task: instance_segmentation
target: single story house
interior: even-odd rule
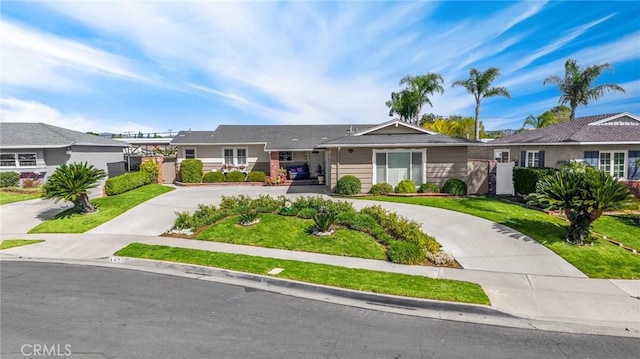
[[[84,133],[42,123],[8,123],[2,122],[0,126],[0,171],[11,171],[20,173],[22,178],[31,178],[45,180],[47,176],[53,173],[59,165],[77,162],[87,162],[97,168],[105,170],[110,175],[115,175],[120,173],[110,173],[108,164],[113,163],[124,164],[123,148],[129,147],[129,144],[94,135]]]
[[[326,185],[333,190],[338,179],[346,175],[354,175],[362,180],[362,192],[367,192],[373,184],[386,182],[396,186],[402,179],[411,178],[418,185],[432,181],[440,185],[450,178],[469,180],[469,174],[467,158],[468,147],[479,145],[475,142],[447,136],[397,120],[393,120],[377,125],[354,124],[350,125],[220,125],[213,131],[180,131],[170,144],[177,146],[178,163],[185,159],[201,159],[205,171],[223,171],[238,169],[245,171],[260,170],[270,174],[277,173],[283,167],[308,165],[312,179],[322,173],[326,179]],[[471,183],[470,192],[475,193],[479,187]]]
[[[470,157],[476,157],[494,159],[500,162],[515,162],[517,166],[528,167],[550,167],[559,168],[572,161],[582,162],[607,172],[620,179],[631,180],[640,180],[640,117],[627,112],[607,114],[582,117],[559,124],[536,129],[528,130],[488,142],[484,145],[470,150]]]

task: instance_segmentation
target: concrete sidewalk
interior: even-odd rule
[[[537,320],[605,327],[627,330],[640,335],[640,280],[610,280],[508,273],[463,269],[400,265],[384,261],[264,248],[176,238],[150,236],[83,234],[76,235],[58,234],[20,235],[24,239],[34,238],[45,239],[42,243],[0,251],[0,259],[12,259],[23,258],[57,260],[63,261],[67,259],[100,261],[106,263],[113,253],[132,242],[180,247],[302,261],[349,267],[467,281],[480,284],[490,298],[493,308],[519,317]]]

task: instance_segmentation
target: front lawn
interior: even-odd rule
[[[568,223],[564,220],[545,213],[495,199],[483,197],[450,198],[444,197],[394,197],[378,196],[366,198],[373,200],[404,203],[441,208],[469,214],[499,223],[521,232],[543,244],[562,257],[591,278],[605,278],[640,279],[640,256],[600,239],[591,246],[576,246],[567,243],[564,238]],[[603,217],[594,223],[594,230],[605,235],[610,238],[634,247],[640,237],[640,228],[636,225],[622,223],[618,220],[607,217]]]
[[[490,304],[489,300],[481,287],[474,283],[401,274],[349,268],[328,265],[295,261],[207,251],[136,243],[132,243],[114,254],[120,256],[194,264],[295,280],[362,291],[411,297],[477,304]],[[267,273],[275,268],[282,268],[283,271],[273,276]]]
[[[39,192],[24,192],[4,191],[0,191],[0,205],[10,203],[40,198],[42,194]]]
[[[237,216],[230,217],[207,228],[196,236],[196,239],[265,247],[355,257],[386,260],[386,250],[381,244],[377,243],[373,237],[363,232],[342,228],[338,229],[332,236],[320,237],[308,233],[308,229],[313,226],[313,220],[270,214],[260,214],[260,223],[250,226],[242,226],[238,224],[239,220]]]
[[[2,250],[26,245],[40,243],[45,241],[43,240],[3,240],[0,244],[0,250]]]
[[[90,214],[81,214],[72,208],[65,211],[31,229],[28,233],[82,233],[109,221],[119,215],[141,203],[155,197],[173,190],[173,188],[157,184],[150,184],[118,195],[101,198],[97,198],[90,201],[97,207],[98,212]]]

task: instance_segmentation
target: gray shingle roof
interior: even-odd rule
[[[42,123],[3,123],[0,123],[0,147],[5,148],[57,148],[75,145],[97,146],[118,147],[129,147],[128,143],[118,141],[67,129]]]
[[[320,148],[329,147],[335,147],[339,145],[344,146],[401,146],[424,145],[456,145],[454,144],[467,145],[472,144],[475,142],[459,138],[456,138],[439,134],[419,134],[369,134],[358,136],[345,136],[333,140],[329,140],[317,146]]]
[[[609,142],[640,142],[640,126],[622,125],[589,125],[595,122],[617,117],[622,118],[629,117],[638,120],[637,116],[626,113],[616,113],[612,114],[597,115],[577,118],[572,121],[569,121],[555,125],[526,131],[492,141],[489,143],[490,145],[505,144],[535,144],[554,143]]]

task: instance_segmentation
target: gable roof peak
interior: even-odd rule
[[[397,127],[402,126],[420,132],[432,135],[436,135],[438,133],[419,126],[414,125],[403,121],[399,119],[392,119],[392,120],[370,127],[358,132],[354,133],[353,136],[359,136],[363,135],[380,130],[384,128],[392,126]]]

